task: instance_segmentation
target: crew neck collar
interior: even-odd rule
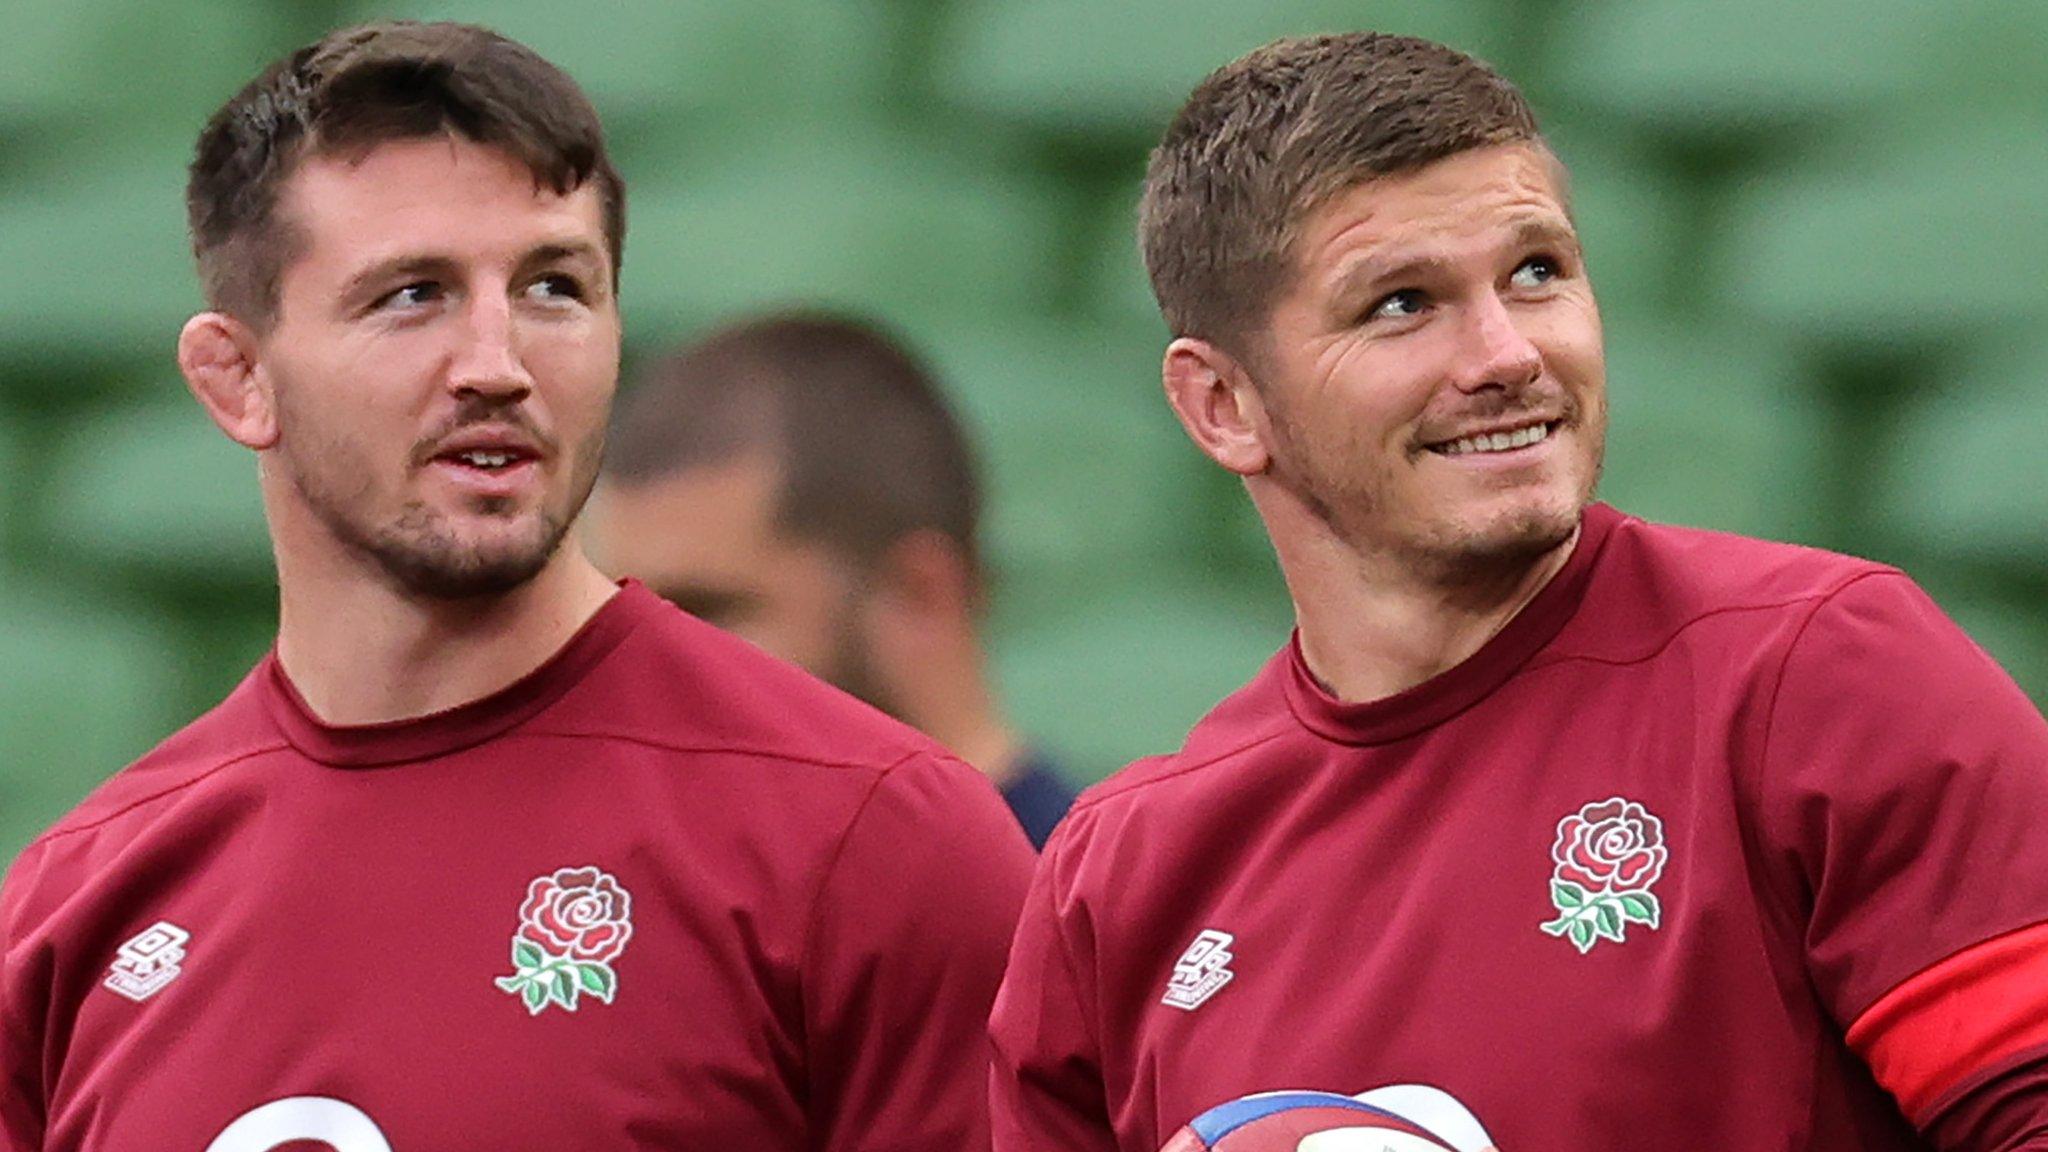
[[[290,680],[272,649],[259,673],[268,710],[288,741],[311,760],[338,767],[373,767],[430,759],[478,745],[508,731],[543,711],[577,684],[662,602],[638,582],[629,579],[558,651],[530,673],[495,693],[448,709],[413,718],[365,725],[332,725],[317,718]]]
[[[1282,681],[1290,707],[1303,726],[1332,741],[1365,745],[1383,744],[1413,736],[1467,709],[1503,685],[1560,632],[1580,606],[1596,559],[1622,515],[1610,506],[1595,503],[1586,507],[1572,554],[1552,579],[1499,631],[1466,660],[1420,684],[1389,697],[1362,703],[1341,701],[1321,686],[1309,670],[1301,648],[1298,628],[1290,639]]]

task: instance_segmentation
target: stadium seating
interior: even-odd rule
[[[174,378],[162,386],[165,402],[120,409],[74,423],[53,451],[45,520],[52,552],[89,570],[138,577],[175,586],[260,587],[270,582],[271,557],[257,490],[254,456],[221,435],[194,402],[181,401],[183,389]]]
[[[1940,41],[1944,25],[1962,5],[1813,0],[1789,6],[1769,0],[1590,0],[1558,6],[1556,23],[1547,30],[1545,60],[1560,96],[1663,133],[1770,148],[1770,136],[1882,112],[1933,90],[1925,45]]]
[[[1948,559],[2029,571],[2037,581],[2047,571],[2041,560],[2048,555],[2048,449],[2044,449],[2044,392],[2048,392],[2048,343],[2037,326],[2025,338],[1985,347],[1951,378],[1922,389],[1898,418],[1898,444],[1878,497],[1882,520],[1923,548]],[[2035,605],[2036,619],[2048,620]]]
[[[143,752],[188,716],[189,687],[181,683],[178,667],[179,637],[153,623],[145,614],[111,605],[95,591],[59,591],[15,579],[0,584],[0,731],[5,737],[4,764],[0,764],[0,854],[7,855],[72,804],[98,779]]]
[[[1166,339],[1133,240],[1134,203],[1147,147],[1199,77],[1267,37],[1370,25],[1437,36],[1493,60],[1525,87],[1573,174],[1573,203],[1607,322],[1612,412],[1607,499],[1650,517],[1843,548],[1907,567],[2038,697],[2048,702],[2048,456],[2036,443],[2048,394],[2048,222],[2039,191],[2048,185],[2048,5],[2032,0],[1891,4],[1754,0],[1432,0],[1128,0],[629,0],[582,7],[534,0],[426,0],[407,15],[475,19],[522,37],[580,77],[604,112],[631,188],[624,296],[631,359],[743,308],[798,301],[853,307],[907,330],[951,383],[988,460],[998,663],[1019,718],[1091,775],[1176,742],[1183,727],[1284,639],[1290,610],[1240,486],[1188,447],[1159,395],[1157,356]],[[391,13],[377,0],[169,0],[145,6],[11,0],[0,42],[0,402],[0,858],[107,771],[222,694],[262,649],[276,610],[251,463],[183,396],[170,359],[177,327],[199,302],[182,225],[183,168],[200,122],[266,59],[337,21]]]
[[[990,542],[999,569],[1020,595],[1045,582],[1084,594],[1108,579],[1131,578],[1177,563],[1183,542],[1202,527],[1185,523],[1183,493],[1197,462],[1158,396],[1157,347],[1141,337],[1086,326],[1024,323],[1007,325],[912,325],[910,330],[954,392],[984,454],[990,492]]]
[[[36,0],[8,4],[4,35],[0,35],[0,131],[18,140],[24,132],[34,141],[114,122],[129,132],[163,129],[182,142],[190,127],[247,81],[282,45],[307,32],[289,4],[252,0],[190,0],[148,5],[75,4]],[[79,147],[65,154],[75,163],[91,156]]]
[[[1816,541],[1825,506],[1824,471],[1830,462],[1823,449],[1830,444],[1827,409],[1818,396],[1803,388],[1798,365],[1784,344],[1733,329],[1658,322],[1635,312],[1608,316],[1608,380],[1611,417],[1604,493],[1633,513],[1655,520],[1715,528],[1786,541]]]
[[[2037,606],[2019,606],[2010,599],[1939,582],[1923,580],[1945,609],[1980,647],[1984,648],[2023,687],[2048,683],[2048,623]]]
[[[759,134],[729,152],[682,154],[628,173],[633,179],[626,289],[628,323],[641,341],[678,334],[736,306],[790,300],[863,307],[883,315],[916,317],[930,313],[989,317],[1042,312],[1054,298],[1052,252],[1058,248],[1057,190],[1027,176],[941,151],[906,128],[889,128],[857,118],[799,121]]]
[[[1825,341],[1899,349],[1983,336],[2000,328],[2048,314],[2048,286],[2040,272],[2048,263],[2048,234],[2040,191],[2048,184],[2048,115],[2035,111],[1958,125],[1928,124],[1912,135],[1880,138],[1868,129],[1854,134],[1837,154],[1754,180],[1731,208],[1719,282],[1727,304],[1755,322]]]
[[[1289,605],[1275,582],[1252,588],[1240,582],[1220,587],[1168,574],[1069,603],[1031,622],[998,621],[997,678],[1016,703],[1017,721],[1026,731],[1050,733],[1084,779],[1102,774],[1137,756],[1174,750],[1190,725],[1224,696],[1243,684],[1289,638]]]
[[[612,132],[636,130],[651,121],[697,120],[728,123],[735,117],[872,105],[886,94],[897,62],[895,50],[905,33],[909,6],[874,0],[749,0],[744,4],[707,0],[607,0],[602,4],[564,4],[551,0],[428,0],[403,7],[406,18],[483,23],[525,42],[573,74],[604,113]],[[394,15],[390,4],[370,2],[351,5],[350,20],[383,19]]]
[[[1355,0],[1277,0],[1256,5],[1227,0],[1128,0],[1116,4],[1087,0],[964,0],[954,5],[940,29],[934,84],[949,98],[985,117],[1022,124],[1047,134],[1150,143],[1199,79],[1229,59],[1273,38],[1369,27],[1436,38],[1462,46],[1504,66],[1514,63],[1515,5],[1481,0],[1439,0],[1427,5]]]
[[[148,134],[116,139],[92,139],[73,165],[43,164],[0,187],[0,258],[17,273],[0,280],[0,362],[22,366],[0,388],[43,387],[35,378],[58,368],[115,359],[166,366],[178,327],[199,303],[183,214],[184,167],[189,157],[190,142]]]

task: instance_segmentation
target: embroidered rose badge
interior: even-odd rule
[[[1553,871],[1549,892],[1559,917],[1540,925],[1544,933],[1569,939],[1582,955],[1601,938],[1624,943],[1627,924],[1636,923],[1655,931],[1661,921],[1661,907],[1651,889],[1660,877],[1668,858],[1661,821],[1638,803],[1617,797],[1585,806],[1560,821],[1552,849]]]
[[[520,925],[511,942],[515,974],[496,978],[495,985],[504,992],[519,996],[529,1013],[537,1016],[550,1002],[575,1012],[581,996],[589,995],[609,1005],[617,992],[617,976],[609,964],[623,952],[632,933],[630,895],[613,876],[595,867],[563,868],[532,880],[520,909]]]

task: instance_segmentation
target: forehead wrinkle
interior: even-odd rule
[[[1369,250],[1358,256],[1340,261],[1327,280],[1333,295],[1341,295],[1375,282],[1446,272],[1458,263],[1464,252],[1447,253],[1424,243],[1378,251]],[[1553,245],[1577,252],[1580,244],[1568,221],[1546,206],[1534,205],[1505,221],[1508,247],[1516,249]],[[1472,236],[1486,241],[1496,229],[1488,228],[1476,232],[1453,228],[1449,233],[1453,237]],[[1357,229],[1346,228],[1323,247],[1336,248],[1342,238]]]

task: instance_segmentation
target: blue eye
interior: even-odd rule
[[[582,300],[586,295],[580,282],[573,277],[563,274],[551,274],[535,280],[527,289],[529,295],[540,300]]]
[[[1372,306],[1368,314],[1368,319],[1395,319],[1420,315],[1424,301],[1423,292],[1411,289],[1393,292]]]
[[[1516,286],[1524,289],[1542,287],[1562,274],[1557,262],[1546,256],[1536,256],[1526,260],[1516,268],[1511,276],[1511,281]]]
[[[405,285],[389,293],[378,301],[377,308],[416,308],[435,302],[445,293],[442,286],[432,281],[421,281]]]

